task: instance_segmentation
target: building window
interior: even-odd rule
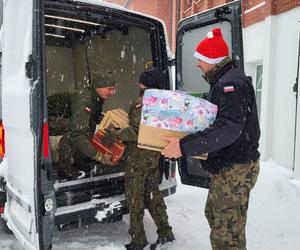
[[[260,120],[261,108],[261,104],[262,88],[262,77],[263,69],[263,65],[259,65],[257,66],[256,77],[256,100],[258,115],[259,120]]]

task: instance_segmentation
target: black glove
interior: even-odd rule
[[[108,134],[106,135],[101,139],[101,143],[105,146],[111,148],[115,141],[114,138],[113,138],[109,135]]]

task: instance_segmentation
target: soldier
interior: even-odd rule
[[[162,77],[160,72],[156,67],[143,72],[140,76],[139,81],[140,97],[130,106],[129,117],[130,127],[120,130],[116,130],[108,131],[108,134],[102,141],[110,146],[113,140],[118,139],[126,144],[126,151],[124,156],[126,160],[125,179],[126,199],[130,214],[130,224],[129,233],[132,238],[131,242],[125,245],[126,249],[131,250],[137,250],[144,249],[148,244],[145,233],[143,223],[144,209],[146,205],[157,227],[158,238],[155,244],[150,245],[150,249],[155,249],[157,245],[164,244],[175,240],[172,230],[168,222],[168,217],[166,211],[166,206],[159,188],[159,165],[160,153],[154,151],[137,148],[137,143],[138,133],[141,115],[142,101],[143,92],[147,88],[157,88],[162,81]]]
[[[110,72],[105,72],[95,77],[90,87],[86,87],[73,93],[66,93],[53,95],[48,98],[49,128],[50,136],[62,135],[58,147],[59,160],[55,166],[57,171],[58,178],[74,178],[78,172],[72,165],[72,160],[82,159],[87,157],[103,164],[111,164],[110,156],[97,152],[95,148],[90,144],[90,139],[94,136],[96,125],[100,122],[103,103],[111,96],[115,94],[115,82],[113,74]]]
[[[173,158],[194,156],[209,152],[207,161],[201,161],[203,167],[210,173],[212,177],[205,210],[205,214],[211,229],[210,239],[213,250],[246,250],[246,244],[245,229],[250,191],[255,186],[259,171],[259,160],[260,154],[258,150],[260,134],[255,95],[251,79],[247,78],[243,71],[239,69],[229,57],[228,47],[224,40],[220,28],[215,28],[198,45],[194,55],[198,60],[198,67],[203,71],[205,80],[210,84],[208,100],[218,106],[218,112],[216,120],[212,126],[202,132],[188,135],[180,140],[175,138],[165,138],[170,142],[162,152],[165,157]]]

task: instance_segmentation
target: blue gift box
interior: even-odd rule
[[[204,99],[192,96],[184,92],[167,90],[151,89],[147,89],[144,94],[143,99],[142,113],[141,120],[141,124],[147,126],[163,129],[188,133],[194,133],[197,131],[202,131],[214,122],[216,118],[218,107]]]

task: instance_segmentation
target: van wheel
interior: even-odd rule
[[[3,234],[13,234],[13,232],[8,228],[7,223],[4,219],[0,217],[0,233]]]

